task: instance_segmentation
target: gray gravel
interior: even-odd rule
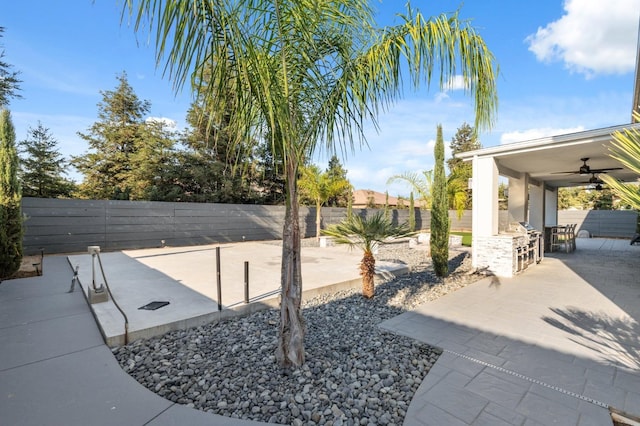
[[[390,280],[376,280],[376,297],[365,300],[356,289],[320,296],[303,303],[303,314],[307,328],[305,345],[306,361],[303,366],[292,371],[281,370],[274,359],[279,315],[278,310],[269,310],[211,325],[168,333],[158,338],[138,341],[112,350],[123,369],[146,387],[169,400],[205,411],[231,417],[292,425],[402,425],[410,401],[421,382],[441,353],[439,349],[378,329],[378,323],[473,282],[481,276],[470,272],[470,252],[464,249],[451,251],[450,269],[454,272],[444,281],[435,276],[426,252],[408,248],[407,242],[382,246],[376,256],[377,260],[395,260],[410,264],[413,273]]]

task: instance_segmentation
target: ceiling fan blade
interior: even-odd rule
[[[608,171],[617,170],[621,170],[624,168],[620,167],[611,167],[611,168],[593,169],[591,169],[591,173],[607,173]]]
[[[556,172],[551,173],[553,174],[580,174],[580,173],[579,169],[578,171],[568,171]]]

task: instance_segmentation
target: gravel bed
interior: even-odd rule
[[[406,242],[381,246],[376,259],[401,261],[411,266],[412,273],[392,280],[376,280],[376,296],[369,300],[364,299],[357,289],[319,296],[302,304],[307,330],[305,343],[306,363],[296,370],[283,370],[278,366],[274,356],[279,318],[279,310],[266,310],[244,317],[182,331],[170,332],[161,337],[137,341],[122,347],[114,348],[113,352],[123,369],[143,385],[166,399],[205,411],[231,417],[281,424],[302,425],[402,425],[410,401],[421,382],[441,353],[440,349],[379,329],[378,323],[477,280],[481,276],[470,272],[469,250],[451,251],[450,269],[454,272],[444,281],[436,277],[426,252],[409,248]]]

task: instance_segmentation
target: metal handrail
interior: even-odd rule
[[[104,282],[104,284],[111,299],[116,307],[124,317],[125,321],[124,328],[125,326],[124,343],[125,345],[128,344],[128,337],[129,321],[127,316],[123,309],[119,305],[113,295],[108,284],[100,256],[99,251],[92,254],[97,256],[100,267],[101,272]]]

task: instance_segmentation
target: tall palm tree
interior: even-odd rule
[[[349,181],[339,177],[333,178],[326,172],[322,172],[318,166],[314,165],[301,167],[300,179],[298,181],[298,185],[302,196],[314,201],[316,209],[316,239],[319,240],[320,236],[322,215],[321,217],[321,207],[331,198],[343,194],[350,186]]]
[[[367,298],[372,298],[375,293],[374,281],[375,271],[375,258],[373,252],[376,246],[383,244],[390,238],[397,238],[411,235],[413,233],[407,224],[395,225],[385,217],[383,211],[379,211],[369,218],[364,218],[358,215],[352,216],[351,219],[346,219],[340,223],[331,225],[323,232],[323,234],[334,238],[334,242],[338,244],[346,244],[352,247],[356,247],[363,250],[363,257],[360,264],[360,273],[362,276],[363,296]]]
[[[428,18],[408,7],[400,25],[378,29],[368,0],[185,0],[181,1],[125,0],[135,19],[136,31],[147,23],[156,39],[157,61],[165,63],[165,71],[174,82],[175,89],[179,90],[189,81],[197,84],[206,78],[211,109],[231,111],[226,125],[238,135],[237,140],[258,140],[266,138],[282,160],[286,184],[286,209],[283,236],[281,291],[281,316],[277,357],[283,367],[296,366],[304,362],[304,330],[300,307],[302,288],[297,176],[299,166],[319,148],[335,153],[337,145],[344,152],[366,144],[364,134],[365,122],[370,121],[377,126],[376,116],[402,95],[404,79],[410,81],[416,89],[421,83],[429,84],[435,74],[439,77],[439,88],[445,88],[454,76],[461,75],[475,103],[476,121],[479,126],[491,127],[497,106],[496,69],[494,58],[482,39],[468,23],[460,21],[457,14]],[[237,87],[231,108],[224,96],[230,80]]]
[[[404,173],[392,176],[387,181],[387,185],[400,181],[403,181],[409,185],[413,192],[417,193],[422,203],[422,208],[431,208],[431,203],[432,197],[431,193],[433,184],[433,170],[427,170],[420,173],[412,172],[404,172]]]

